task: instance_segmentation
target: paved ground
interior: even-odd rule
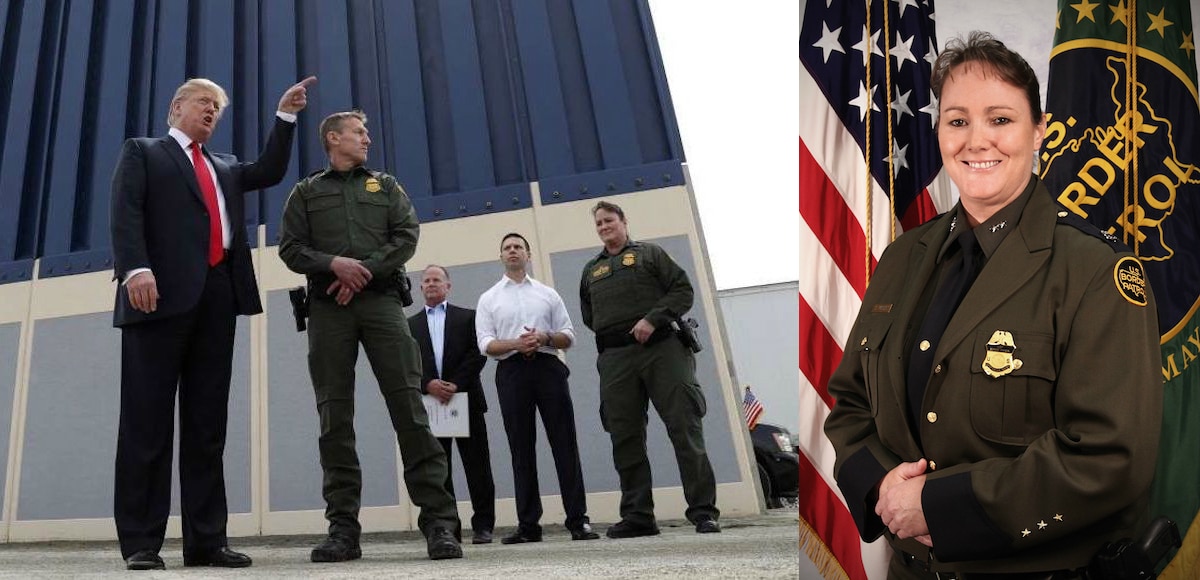
[[[414,532],[366,534],[363,538],[363,560],[337,564],[310,564],[309,551],[320,538],[312,536],[284,536],[234,539],[233,547],[254,557],[254,567],[238,570],[183,568],[179,540],[169,541],[162,551],[168,570],[136,573],[124,570],[115,542],[63,542],[28,544],[0,544],[0,578],[143,578],[148,579],[201,578],[326,578],[331,579],[415,577],[425,579],[501,578],[507,580],[573,578],[813,578],[811,564],[798,551],[797,512],[793,509],[772,510],[760,517],[723,519],[723,533],[699,535],[684,521],[659,522],[663,533],[658,537],[572,542],[562,526],[547,526],[542,543],[506,546],[496,543],[480,546],[464,545],[465,559],[434,562],[426,559],[424,541]],[[598,525],[601,535],[607,526]]]

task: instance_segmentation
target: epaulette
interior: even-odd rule
[[[312,172],[305,177],[305,179],[310,179],[318,175],[319,174],[323,173],[328,169],[326,168],[321,168]]]
[[[1076,214],[1060,206],[1057,211],[1058,223],[1063,225],[1067,225],[1075,228],[1084,233],[1097,238],[1108,244],[1117,253],[1132,251],[1116,236],[1106,231],[1102,230],[1095,225]]]

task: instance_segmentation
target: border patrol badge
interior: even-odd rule
[[[1142,265],[1138,259],[1128,256],[1119,260],[1114,269],[1114,280],[1118,291],[1128,302],[1140,306],[1147,306],[1146,277]]]
[[[986,346],[987,353],[981,367],[985,374],[994,378],[998,378],[1019,369],[1024,365],[1020,359],[1013,358],[1013,354],[1016,349],[1011,332],[1000,330],[995,330]]]
[[[365,184],[365,188],[367,192],[375,193],[381,191],[381,186],[379,180],[374,177],[371,177],[366,180]]]
[[[610,267],[607,265],[600,265],[592,271],[592,278],[599,278],[604,276],[610,272]]]
[[[622,264],[627,267],[635,265],[636,261],[636,255],[631,252],[623,255],[622,260]]]

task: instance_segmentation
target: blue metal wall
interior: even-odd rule
[[[274,244],[283,203],[294,181],[326,164],[316,128],[321,118],[334,111],[357,108],[367,113],[374,142],[370,164],[399,176],[425,222],[530,207],[531,182],[538,182],[543,204],[681,184],[683,154],[646,0],[0,0],[0,80],[0,149],[0,284],[31,279],[34,259],[41,259],[39,278],[110,269],[108,214],[111,172],[125,137],[165,134],[167,108],[174,89],[188,77],[208,77],[225,87],[232,100],[212,141],[215,149],[255,158],[283,89],[309,74],[319,77],[304,111],[289,173],[282,183],[247,202],[247,229],[267,225],[267,243]]]

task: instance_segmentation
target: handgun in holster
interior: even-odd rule
[[[402,267],[395,270],[393,274],[393,281],[399,293],[403,307],[412,306],[413,300],[411,290],[411,281],[407,275],[405,269]]]
[[[1108,542],[1094,557],[1086,569],[1086,579],[1091,580],[1120,580],[1156,578],[1159,565],[1169,557],[1173,550],[1181,546],[1181,537],[1176,523],[1163,515],[1153,520],[1137,541],[1125,538],[1115,542]]]
[[[306,319],[309,315],[308,293],[305,286],[299,286],[288,291],[296,326],[297,332],[304,332],[306,329]]]
[[[670,325],[676,336],[692,353],[700,353],[703,349],[694,330],[698,327],[698,322],[692,318],[684,318],[677,316],[670,321]]]

